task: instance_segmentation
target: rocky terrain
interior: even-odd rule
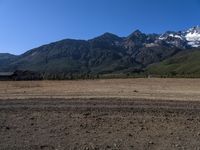
[[[196,150],[200,148],[200,102],[160,101],[141,100],[132,99],[128,100],[120,99],[86,99],[82,100],[76,99],[67,100],[59,99],[36,99],[32,100],[0,100],[0,149],[5,150],[64,150],[68,149],[75,150],[112,150],[110,149],[121,150],[136,149],[140,150],[149,149],[155,150],[156,149],[169,149],[173,150],[182,149],[192,149]]]

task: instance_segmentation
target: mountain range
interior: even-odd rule
[[[67,39],[41,46],[30,50],[22,54],[17,56],[10,54],[0,54],[0,72],[9,72],[17,70],[26,70],[49,73],[84,73],[95,74],[130,73],[140,72],[146,71],[152,74],[166,74],[170,72],[183,73],[193,73],[196,71],[186,71],[188,66],[190,70],[194,67],[200,72],[196,66],[198,66],[200,58],[199,51],[200,53],[200,27],[196,26],[187,30],[175,32],[173,31],[168,31],[163,34],[145,34],[138,30],[135,31],[126,37],[120,37],[111,33],[105,33],[98,37],[88,40],[81,40]],[[186,65],[186,67],[182,69],[176,69],[185,64],[186,62],[192,65]],[[169,64],[173,66],[170,70]],[[195,59],[191,58],[195,57]]]

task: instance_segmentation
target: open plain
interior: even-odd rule
[[[163,79],[154,78],[150,79],[116,79],[94,80],[86,80],[64,81],[15,81],[17,82],[10,81],[0,82],[0,99],[19,99],[42,98],[62,98],[66,99],[77,98],[121,98],[125,99],[136,98],[146,99],[169,100],[182,100],[180,101],[187,100],[200,100],[200,79]]]
[[[67,149],[77,150],[81,149],[85,150],[112,149],[116,150],[161,149],[182,149],[200,149],[200,79],[108,79],[106,80],[89,80],[67,81],[20,81],[12,82],[10,81],[0,82],[0,149],[5,150],[41,150],[45,149],[50,150],[69,150]]]

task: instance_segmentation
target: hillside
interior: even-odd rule
[[[0,60],[13,58],[17,56],[7,53],[0,53]]]
[[[173,55],[173,54],[178,52],[180,49],[173,47],[169,47],[163,44],[150,46],[144,46],[143,41],[149,37],[144,37],[142,33],[136,34],[136,32],[129,37],[125,38],[118,37],[112,34],[107,33],[103,35],[93,39],[87,41],[83,40],[74,40],[68,39],[45,45],[38,48],[33,49],[15,58],[13,61],[6,64],[3,69],[4,71],[27,70],[42,72],[55,73],[90,73],[95,74],[99,73],[103,74],[105,73],[124,72],[129,72],[140,69],[143,69],[143,67],[155,62],[158,62]],[[147,43],[151,41],[146,41]]]
[[[5,53],[0,53],[0,71],[5,71],[8,66],[8,64],[9,64],[17,58],[17,56],[11,54]]]
[[[195,49],[197,50],[193,50],[181,52],[172,57],[165,60],[159,63],[154,64],[149,66],[147,69],[147,70],[150,74],[167,75],[173,75],[196,76],[200,76],[200,49]]]
[[[103,74],[126,73],[142,72],[147,67],[152,64],[157,63],[172,57],[180,52],[183,56],[194,47],[200,47],[200,42],[199,38],[200,32],[200,27],[194,27],[186,31],[172,32],[168,31],[163,34],[145,34],[138,30],[135,31],[126,37],[120,37],[111,33],[106,33],[104,34],[89,40],[81,40],[67,39],[48,44],[28,51],[21,55],[17,56],[6,54],[0,54],[0,71],[7,71],[26,70],[54,74],[69,74],[73,73],[80,74]],[[187,67],[182,67],[176,71],[183,73],[188,73]],[[197,67],[195,69],[192,64],[188,72],[196,72]],[[160,73],[168,73],[164,67]],[[154,73],[156,73],[156,69],[148,69]],[[182,63],[181,59],[179,63]]]

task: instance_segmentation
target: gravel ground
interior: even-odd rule
[[[159,101],[136,99],[87,99],[83,100],[77,99],[71,99],[67,100],[61,99],[29,99],[25,100],[0,100],[0,149],[3,150],[73,150],[124,150],[143,150],[147,149],[158,150],[171,150],[175,149],[186,150],[196,150],[200,149],[200,102],[188,101],[169,101],[165,100]]]

